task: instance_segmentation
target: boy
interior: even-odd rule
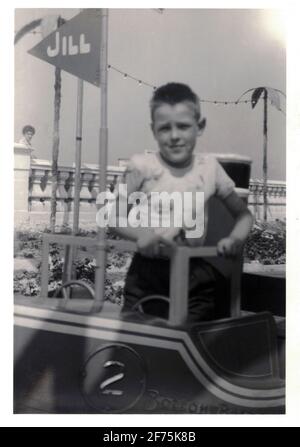
[[[147,200],[139,204],[139,209],[153,211],[151,204],[151,196],[153,192],[171,194],[175,192],[183,196],[184,192],[196,193],[201,191],[204,195],[204,235],[197,238],[189,238],[185,227],[158,228],[128,225],[121,227],[120,222],[126,219],[128,224],[131,211],[128,205],[126,216],[117,203],[123,198],[120,194],[116,203],[117,218],[115,232],[122,237],[136,242],[138,250],[134,257],[127,275],[124,292],[125,300],[123,310],[128,310],[137,305],[144,296],[155,295],[169,296],[169,260],[160,256],[160,247],[164,245],[173,247],[177,244],[202,245],[205,239],[208,218],[207,213],[207,204],[210,197],[215,194],[221,199],[235,219],[235,225],[228,237],[221,239],[217,245],[218,254],[225,257],[238,255],[252,226],[252,217],[245,204],[234,191],[234,184],[214,157],[209,155],[194,154],[197,138],[205,129],[206,119],[201,119],[199,98],[187,85],[178,83],[169,83],[156,90],[151,101],[152,132],[159,148],[159,153],[133,155],[123,180],[126,186],[128,195],[137,191],[143,192]],[[189,304],[189,320],[194,322],[212,319],[216,316],[215,301],[224,279],[216,269],[201,258],[192,258],[190,265]],[[152,305],[148,311],[155,315],[166,316],[166,312],[161,307]],[[158,208],[154,211],[164,217],[162,209]],[[196,219],[203,217],[196,215]]]

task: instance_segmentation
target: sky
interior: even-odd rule
[[[162,14],[152,9],[109,9],[109,20],[108,63],[117,68],[149,84],[158,86],[170,81],[177,81],[189,84],[201,99],[227,101],[235,101],[248,89],[263,86],[273,87],[286,93],[284,25],[279,11],[271,9],[164,9]],[[51,159],[54,106],[54,67],[26,52],[43,39],[40,33],[26,35],[15,45],[15,142],[21,137],[22,126],[32,124],[37,130],[32,142],[38,158]],[[109,129],[108,164],[117,164],[119,158],[127,158],[137,152],[157,149],[150,127],[149,102],[154,89],[130,79],[113,70],[108,71],[108,125]],[[220,105],[201,103],[202,113],[208,121],[205,131],[198,141],[196,151],[239,154],[248,156],[253,160],[251,178],[262,178],[263,128],[263,101],[259,102],[253,111],[250,104]],[[60,131],[60,165],[72,164],[75,159],[75,142],[77,78],[63,71],[62,78],[62,97]],[[98,163],[98,140],[100,121],[100,89],[85,81],[84,89],[82,163]],[[286,116],[268,103],[268,178],[275,180],[285,180],[285,124]],[[59,14],[67,20],[79,13],[79,9],[22,9],[15,9],[15,32],[32,20],[50,15]],[[285,97],[280,95],[283,110],[285,110]],[[250,99],[251,92],[243,98]]]

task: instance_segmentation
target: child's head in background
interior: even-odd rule
[[[205,128],[206,120],[201,118],[200,106],[200,102],[198,97],[187,85],[179,83],[169,83],[158,88],[154,93],[150,104],[152,121],[151,125],[154,137],[158,144],[161,155],[165,162],[175,167],[180,168],[188,166],[191,162],[194,149],[196,144],[197,138]]]

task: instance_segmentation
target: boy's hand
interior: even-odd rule
[[[226,258],[231,257],[235,257],[242,251],[243,245],[243,241],[237,238],[229,237],[227,237],[220,240],[217,245],[217,249],[218,255]]]
[[[138,238],[137,243],[138,251],[144,256],[152,258],[159,255],[161,245],[164,245],[172,247],[176,246],[175,242],[168,240],[161,236],[156,234],[152,231],[147,231]]]

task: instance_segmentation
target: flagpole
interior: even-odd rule
[[[100,93],[101,97],[100,104],[100,124],[99,147],[99,192],[104,192],[106,189],[106,178],[107,156],[108,136],[107,113],[107,86],[108,34],[108,9],[101,9],[101,34],[100,57]],[[97,235],[96,254],[96,258],[97,262],[95,276],[95,297],[96,303],[95,307],[97,311],[101,310],[104,302],[104,290],[106,261],[106,229],[99,227]]]
[[[73,220],[73,235],[77,234],[79,230],[79,221],[80,201],[81,179],[81,165],[82,143],[82,127],[83,105],[83,90],[84,86],[83,79],[78,78],[77,83],[77,104],[76,127],[76,138],[75,161],[75,186],[74,197]]]
[[[264,137],[263,152],[263,204],[264,202],[263,209],[263,219],[265,223],[267,220],[267,179],[268,181],[267,174],[267,153],[268,139],[267,118],[268,93],[267,89],[264,89],[264,110],[263,133]]]
[[[74,198],[73,221],[73,234],[76,235],[79,229],[79,216],[80,200],[81,178],[81,159],[82,137],[82,126],[83,104],[83,80],[78,78],[77,91],[77,109],[76,132],[76,142],[75,165],[75,187]]]
[[[57,65],[55,68],[55,81],[54,88],[55,92],[54,101],[54,118],[53,131],[52,154],[52,167],[51,171],[52,177],[51,196],[50,203],[50,224],[51,232],[55,233],[56,218],[57,206],[57,198],[56,196],[57,192],[58,170],[59,147],[60,139],[60,131],[59,127],[60,123],[61,101],[61,69]],[[57,20],[57,30],[64,23],[60,15]]]
[[[79,221],[80,201],[81,179],[81,164],[82,142],[82,126],[83,104],[83,80],[78,77],[77,86],[77,104],[76,127],[75,157],[75,172],[74,191],[73,214],[73,220],[72,233],[75,237],[79,230]],[[76,256],[76,247],[67,245],[65,249],[65,259],[63,277],[63,283],[64,283],[70,280],[72,276],[72,267],[73,261]]]

